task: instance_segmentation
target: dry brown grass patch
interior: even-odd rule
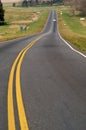
[[[82,21],[80,21],[81,24],[86,27],[86,20]]]

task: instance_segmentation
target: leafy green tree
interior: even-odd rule
[[[13,7],[16,7],[16,3],[13,3]]]
[[[0,25],[3,25],[4,23],[4,12],[3,5],[1,1],[1,0],[0,1]]]
[[[39,2],[40,1],[36,0],[36,4],[39,4]]]
[[[28,7],[28,1],[27,0],[23,0],[22,5],[24,7]]]

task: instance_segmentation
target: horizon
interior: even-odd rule
[[[6,3],[18,2],[22,0],[1,0],[1,2]]]

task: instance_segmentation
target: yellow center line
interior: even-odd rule
[[[19,118],[21,130],[29,130],[28,124],[27,121],[25,112],[23,102],[21,90],[20,77],[20,70],[23,59],[28,49],[29,49],[39,40],[44,36],[47,34],[45,34],[39,37],[34,40],[19,53],[12,66],[12,67],[9,78],[8,87],[8,130],[16,130],[15,117],[14,112],[13,97],[13,82],[15,69],[16,71],[16,96],[18,111]],[[16,70],[16,65],[17,65],[17,69]],[[18,65],[16,64],[18,63]]]
[[[13,80],[15,68],[18,60],[22,52],[21,52],[16,59],[12,67],[10,74],[8,85],[8,130],[15,130],[15,124],[14,111],[13,98]]]
[[[39,38],[30,43],[29,45],[23,53],[18,63],[17,69],[16,72],[16,96],[18,107],[18,111],[20,122],[20,126],[21,130],[29,130],[28,123],[27,121],[25,112],[24,107],[22,96],[21,89],[20,76],[20,70],[23,59],[28,49],[30,49],[36,42],[37,41],[42,37],[39,37]]]

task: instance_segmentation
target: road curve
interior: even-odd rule
[[[51,10],[46,26],[42,32],[33,36],[22,38],[15,40],[10,41],[0,44],[0,60],[1,58],[0,67],[0,124],[0,130],[58,130],[86,130],[86,72],[86,57],[77,52],[73,50],[69,45],[65,43],[59,35],[57,23],[56,12]]]

